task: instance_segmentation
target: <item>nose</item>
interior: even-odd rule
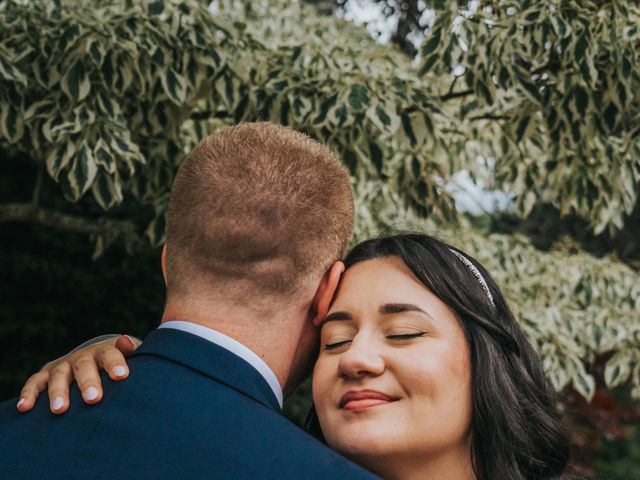
[[[339,363],[340,374],[349,378],[360,378],[366,376],[377,376],[382,374],[385,370],[385,363],[383,358],[376,349],[375,342],[357,336],[353,340],[349,347],[341,356]]]

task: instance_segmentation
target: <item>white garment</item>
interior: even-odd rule
[[[158,328],[171,328],[193,334],[205,339],[229,351],[247,362],[260,373],[272,390],[281,408],[283,405],[283,392],[275,374],[267,364],[254,352],[240,342],[213,329],[190,322],[173,320],[162,323]]]

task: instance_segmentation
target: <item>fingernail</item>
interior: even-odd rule
[[[131,343],[131,345],[135,347],[136,344],[131,336],[125,334],[124,336],[128,338],[128,339]]]
[[[56,396],[52,405],[52,409],[55,411],[56,411],[62,408],[64,404],[64,402],[61,396]]]
[[[118,377],[124,376],[126,374],[126,370],[123,366],[119,365],[116,365],[112,370],[113,374]]]
[[[26,400],[25,398],[20,398],[19,402],[17,404],[18,409]]]
[[[93,387],[89,387],[86,391],[85,393],[85,397],[86,399],[91,401],[97,399],[98,395],[98,391],[97,388]]]

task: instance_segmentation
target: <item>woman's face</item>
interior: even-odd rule
[[[454,312],[421,283],[397,256],[364,261],[353,266],[345,274],[331,309],[322,327],[320,353],[313,375],[313,397],[322,429],[329,446],[350,457],[361,460],[371,457],[444,454],[455,449],[468,449],[471,412],[471,372],[468,349],[462,328]]]

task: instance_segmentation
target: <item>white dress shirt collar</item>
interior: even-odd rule
[[[238,341],[215,330],[192,322],[172,320],[163,323],[157,328],[171,328],[193,334],[205,339],[231,352],[244,360],[259,372],[271,388],[281,408],[283,405],[283,392],[275,374],[267,364],[255,353],[247,347]]]

